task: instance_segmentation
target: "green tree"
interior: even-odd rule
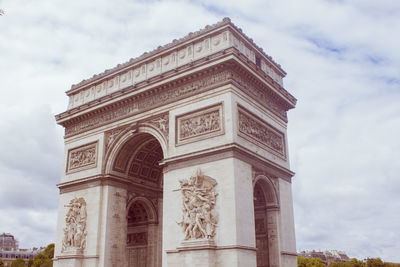
[[[5,266],[2,260],[0,260],[0,267],[4,267]]]
[[[352,267],[365,267],[366,265],[363,261],[359,260],[355,259],[357,258],[352,258],[348,263],[350,264],[347,266]]]
[[[43,253],[45,255],[50,259],[52,259],[54,256],[54,251],[55,245],[56,244],[52,243],[50,244],[46,247],[46,248]]]
[[[10,266],[11,267],[25,267],[25,261],[23,259],[19,258],[14,260],[13,260]]]
[[[332,262],[327,266],[330,267],[349,267],[348,262]]]
[[[366,264],[367,267],[385,267],[384,263],[383,262],[380,258],[368,258]]]
[[[52,243],[47,246],[43,252],[38,254],[34,257],[32,266],[30,267],[51,267],[53,266],[53,262],[52,259],[54,256],[54,243]]]
[[[32,267],[34,262],[33,259],[29,259],[27,265],[28,267]]]
[[[325,267],[325,265],[321,259],[319,258],[308,258],[300,256],[298,256],[298,267]]]

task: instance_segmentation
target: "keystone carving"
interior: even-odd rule
[[[62,252],[69,250],[84,250],[86,243],[86,237],[87,233],[86,228],[86,220],[87,216],[86,209],[86,201],[82,198],[73,198],[68,205],[65,205],[65,207],[69,207],[65,220],[66,226],[64,229],[64,237],[62,247]]]
[[[184,179],[180,180],[180,192],[181,190],[183,200],[182,204],[182,220],[180,224],[185,235],[184,240],[206,239],[212,239],[215,235],[215,230],[217,222],[217,217],[214,210],[217,194],[215,190],[217,183],[215,179],[202,174],[200,169],[197,169],[196,173],[188,179]]]

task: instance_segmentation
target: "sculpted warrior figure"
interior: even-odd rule
[[[200,169],[197,169],[196,173],[188,179],[184,179],[180,180],[180,190],[182,194],[183,207],[182,208],[182,221],[179,223],[182,227],[185,235],[184,240],[196,239],[211,239],[215,234],[215,229],[217,221],[216,217],[213,213],[213,209],[215,205],[217,193],[215,191],[215,187],[217,184],[216,180],[202,174]]]
[[[70,203],[65,206],[70,208],[67,212],[65,221],[67,226],[64,229],[64,234],[63,245],[62,252],[70,248],[80,249],[84,249],[86,238],[86,204],[85,200],[82,198],[75,198],[70,201]]]

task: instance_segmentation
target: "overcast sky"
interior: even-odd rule
[[[296,172],[293,182],[293,188],[297,249],[336,249],[346,251],[350,257],[380,257],[384,260],[400,262],[400,6],[399,0],[301,0],[267,0],[145,1],[121,0],[113,1],[37,0],[33,1],[13,0],[0,0],[0,7],[5,13],[0,20],[0,232],[10,232],[20,240],[20,247],[44,246],[54,241],[58,200],[57,184],[60,180],[63,158],[63,129],[55,123],[54,115],[66,110],[67,98],[64,93],[71,85],[185,35],[228,17],[281,65],[288,74],[284,80],[285,88],[298,99],[297,107],[289,112],[289,151],[292,170]]]

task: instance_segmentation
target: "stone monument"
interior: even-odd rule
[[[115,67],[73,86],[67,93],[69,100],[68,110],[56,116],[57,123],[65,127],[65,171],[59,184],[60,196],[54,266],[95,267],[160,267],[200,266],[209,267],[255,267],[278,266],[297,267],[291,185],[291,179],[294,174],[289,168],[287,140],[287,111],[295,107],[296,99],[284,89],[282,81],[285,73],[280,66],[227,18],[222,21]]]

